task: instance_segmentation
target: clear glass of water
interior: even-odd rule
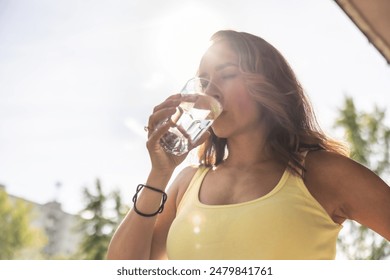
[[[179,156],[188,152],[194,144],[207,130],[211,126],[213,122],[222,112],[222,107],[218,100],[213,97],[206,94],[205,90],[210,87],[210,81],[203,78],[195,77],[188,81],[180,92],[182,96],[182,101],[176,110],[175,114],[171,116],[171,120],[174,125],[170,128],[166,134],[161,138],[160,143],[166,152]]]

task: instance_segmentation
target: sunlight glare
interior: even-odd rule
[[[206,9],[202,9],[201,5],[194,4],[189,6],[180,7],[172,13],[162,18],[160,24],[161,28],[157,40],[157,50],[158,60],[161,62],[162,70],[166,71],[175,84],[180,84],[196,74],[199,62],[203,54],[209,46],[209,40],[212,34],[221,28],[221,20],[219,20],[217,15]]]

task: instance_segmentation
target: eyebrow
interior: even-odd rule
[[[216,71],[220,71],[228,67],[235,66],[233,67],[237,67],[239,66],[235,63],[231,62],[226,62],[228,63],[224,63],[216,66],[215,69]],[[204,73],[202,73],[198,76],[203,77],[201,76],[206,76],[206,74]]]
[[[216,71],[219,71],[227,67],[232,66],[238,67],[239,66],[235,63],[229,62],[222,64],[215,67]]]

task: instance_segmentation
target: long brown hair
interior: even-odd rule
[[[273,154],[278,161],[288,165],[290,171],[303,176],[305,169],[302,163],[303,157],[301,151],[308,149],[322,149],[345,155],[349,154],[345,145],[330,138],[323,133],[317,122],[310,103],[290,66],[278,50],[262,38],[246,33],[227,30],[216,32],[211,38],[212,43],[223,41],[228,43],[232,50],[236,52],[239,58],[239,69],[246,82],[248,91],[257,102],[263,115],[262,116],[271,129],[268,134],[267,141]],[[211,130],[211,136],[200,148],[198,153],[200,165],[216,166],[222,162],[226,156],[227,151],[226,146],[226,139],[217,137]]]

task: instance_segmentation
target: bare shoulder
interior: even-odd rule
[[[340,190],[340,187],[351,188],[353,187],[354,183],[363,182],[369,182],[374,183],[383,182],[376,174],[366,167],[350,158],[339,154],[327,151],[314,151],[307,154],[305,162],[305,166],[307,170],[307,176],[312,180],[318,183],[325,183],[330,184],[329,187],[333,187],[338,186],[336,190]]]
[[[335,153],[324,151],[317,151],[308,153],[305,164],[306,167],[305,182],[308,188],[334,219],[351,219],[369,227],[388,239],[390,238],[390,187],[378,176],[374,172],[350,158]]]
[[[175,196],[176,206],[178,206],[192,179],[195,174],[199,168],[198,166],[187,166],[180,171],[173,182],[172,183],[170,189],[174,194]]]
[[[305,162],[305,166],[308,172],[317,176],[320,178],[337,179],[334,176],[342,175],[343,177],[351,175],[345,171],[356,172],[360,169],[366,169],[362,165],[347,157],[339,154],[327,151],[320,150],[316,151],[309,152],[306,158]],[[327,176],[330,174],[334,175],[331,177]]]

